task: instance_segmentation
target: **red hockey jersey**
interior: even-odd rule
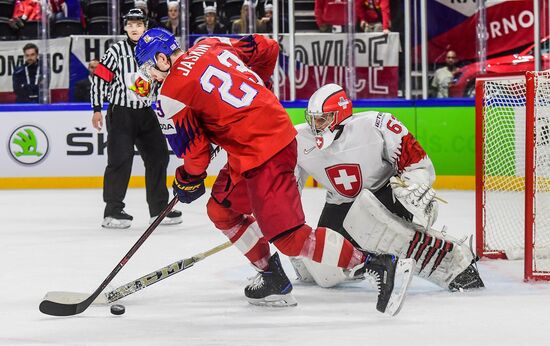
[[[210,161],[210,143],[220,145],[228,154],[228,160],[232,179],[238,182],[242,173],[261,165],[287,145],[295,138],[296,132],[286,112],[274,94],[264,86],[273,73],[278,53],[278,42],[259,35],[250,35],[239,40],[213,37],[201,41],[192,47],[174,63],[159,92],[158,103],[158,115],[165,134],[175,154],[184,159],[185,169],[189,174],[198,175],[205,171]]]

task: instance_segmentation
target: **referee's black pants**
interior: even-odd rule
[[[150,216],[157,216],[168,203],[169,194],[166,185],[166,171],[169,160],[169,155],[165,138],[161,131],[157,118],[152,108],[134,109],[114,105],[110,105],[107,112],[106,125],[108,134],[107,143],[107,149],[108,161],[104,176],[103,197],[106,204],[104,218],[120,211],[125,207],[124,200],[127,190],[131,172],[134,155],[134,145],[136,146],[144,162],[145,168],[146,197],[149,208]]]

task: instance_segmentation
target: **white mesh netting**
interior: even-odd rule
[[[484,253],[499,251],[505,252],[508,258],[523,257],[524,250],[525,198],[525,177],[526,85],[524,76],[515,76],[484,81],[483,124],[484,136],[483,140],[484,218]],[[550,271],[550,263],[550,181],[550,73],[539,73],[536,77],[536,86],[535,101],[535,170],[534,175],[536,188],[534,198],[535,219],[533,252],[534,256],[533,265],[534,271]]]
[[[550,71],[538,73],[535,82],[535,145],[534,149],[535,159],[535,185],[534,208],[534,216],[535,224],[533,232],[533,272],[550,272]]]

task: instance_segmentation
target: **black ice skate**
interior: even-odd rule
[[[165,217],[161,222],[160,225],[173,225],[182,223],[182,212],[177,210],[171,210]],[[158,216],[159,215],[152,217],[151,217],[148,224],[152,224],[154,221]]]
[[[453,281],[449,285],[449,290],[453,292],[473,289],[480,288],[484,288],[485,286],[480,276],[476,264],[475,266],[475,259],[464,271],[455,277]]]
[[[106,228],[115,229],[121,229],[130,228],[133,217],[125,212],[126,211],[121,210],[121,211],[113,213],[110,215],[105,217],[102,223],[102,227]]]
[[[401,309],[408,287],[412,278],[413,270],[416,262],[412,259],[400,259],[396,256],[384,254],[380,255],[369,254],[367,261],[352,272],[354,276],[366,274],[370,276],[375,280],[378,290],[377,311],[393,316],[396,315]],[[394,290],[394,284],[397,277],[401,283],[397,286],[399,290]]]
[[[286,275],[281,265],[278,253],[274,253],[268,261],[269,266],[267,271],[259,271],[252,283],[245,288],[245,295],[249,303],[254,305],[283,307],[284,306],[296,306],[297,302],[291,292],[293,287]]]

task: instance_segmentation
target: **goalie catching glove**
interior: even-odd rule
[[[412,213],[419,223],[429,229],[437,219],[438,211],[438,203],[434,200],[435,196],[435,191],[431,187],[429,182],[428,173],[420,169],[405,172],[399,177],[394,177],[390,178],[390,184],[395,197],[408,211]]]
[[[207,176],[206,172],[196,176],[188,174],[185,170],[183,165],[176,169],[175,178],[173,184],[173,189],[174,195],[177,195],[180,202],[185,203],[190,203],[202,196],[205,192],[204,180]]]

